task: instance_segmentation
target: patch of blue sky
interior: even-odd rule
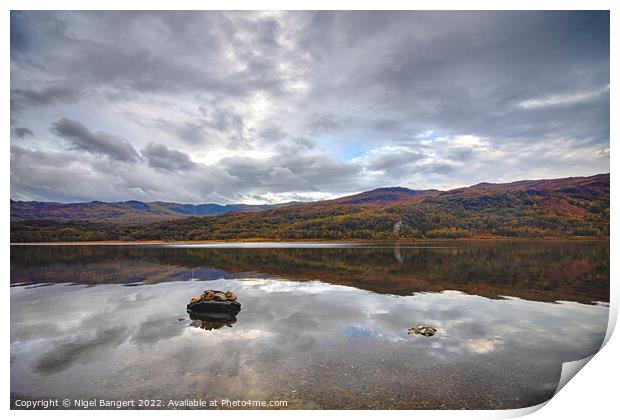
[[[349,131],[318,136],[315,140],[318,146],[335,157],[344,160],[351,160],[365,156],[372,150],[380,147],[385,144],[389,144],[390,139],[384,138],[378,135],[370,129],[361,129],[359,130]]]
[[[346,327],[345,331],[348,336],[355,337],[372,337],[377,335],[373,330],[360,326],[352,326],[354,325]]]

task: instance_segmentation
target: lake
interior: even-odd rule
[[[220,400],[285,401],[288,408],[363,409],[491,409],[528,407],[548,400],[556,390],[563,362],[584,358],[599,350],[605,336],[609,307],[609,241],[530,241],[460,242],[401,244],[314,244],[310,243],[92,246],[11,246],[11,404],[17,399],[56,398],[160,401],[165,409],[170,400],[189,399]],[[242,307],[236,318],[221,323],[190,318],[185,310],[189,299],[207,288],[235,292]],[[425,324],[438,329],[434,336],[409,335],[407,329]]]

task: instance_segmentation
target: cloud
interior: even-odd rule
[[[609,156],[601,151],[609,148],[609,12],[551,11],[460,12],[232,11],[179,12],[49,11],[11,12],[11,118],[38,135],[35,143],[27,133],[10,137],[24,151],[12,154],[12,197],[51,198],[190,200],[194,202],[270,201],[341,195],[393,184],[416,188],[451,188],[480,182],[585,175],[609,171]],[[87,173],[91,188],[45,180],[46,190],[36,186],[26,166],[37,154],[70,156],[72,164],[44,169],[63,180],[72,178],[69,167]],[[49,125],[63,141],[49,134]],[[164,172],[168,182],[157,179]]]
[[[426,155],[417,151],[410,150],[404,149],[406,150],[398,150],[384,151],[372,159],[368,168],[375,170],[382,170],[387,171],[396,169],[404,165],[409,165],[427,157]]]
[[[33,131],[26,127],[18,127],[13,130],[13,131],[18,138],[23,138],[27,136],[34,137],[34,135]]]
[[[149,165],[154,168],[158,168],[170,171],[175,171],[188,170],[194,168],[195,166],[190,157],[186,154],[169,148],[164,145],[155,143],[151,143],[142,151],[142,155],[147,159]]]
[[[571,105],[587,102],[597,98],[604,94],[609,94],[609,85],[604,88],[599,90],[569,94],[564,94],[554,95],[542,98],[525,100],[518,104],[519,107],[528,109],[535,108],[533,109],[547,107]]]
[[[271,193],[279,193],[287,202],[297,193],[306,193],[313,192],[328,195],[338,195],[338,191],[347,192],[355,191],[365,188],[365,180],[362,175],[364,168],[360,162],[342,162],[328,155],[315,153],[311,154],[298,154],[296,150],[288,150],[261,159],[239,156],[223,158],[211,168],[221,170],[231,177],[231,187],[240,191],[266,194]]]
[[[80,122],[66,118],[62,118],[53,124],[50,131],[69,142],[73,148],[95,154],[105,155],[115,160],[123,162],[135,162],[139,159],[139,155],[127,140],[121,137],[110,135],[103,132],[92,132]]]
[[[79,92],[69,87],[63,86],[51,86],[46,88],[36,89],[27,88],[21,89],[11,89],[11,107],[12,111],[19,111],[28,108],[44,106],[62,102],[70,102],[79,98]]]

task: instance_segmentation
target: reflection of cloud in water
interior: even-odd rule
[[[316,294],[329,292],[332,293],[343,293],[352,290],[359,290],[349,286],[337,286],[321,282],[317,280],[302,283],[293,281],[265,279],[261,278],[262,279],[247,279],[243,280],[243,287],[247,290],[253,290],[272,293],[286,293],[293,292],[297,293]]]
[[[482,354],[486,354],[491,352],[495,350],[496,346],[503,344],[503,340],[500,336],[488,339],[482,339],[466,340],[465,345],[473,352]]]
[[[179,328],[177,319],[170,317],[159,317],[142,322],[137,328],[137,330],[131,336],[131,340],[136,343],[150,345],[158,342],[163,339],[168,339],[182,334],[182,329]]]
[[[257,329],[246,329],[238,333],[232,334],[219,334],[213,337],[213,342],[216,343],[230,341],[232,340],[237,341],[250,340],[262,338],[268,338],[273,336],[274,334],[268,331]]]
[[[44,375],[49,375],[64,370],[76,362],[86,363],[91,360],[96,360],[98,352],[109,350],[114,350],[126,337],[124,327],[115,329],[97,330],[93,337],[89,337],[85,338],[81,337],[74,341],[59,345],[43,355],[40,359],[35,368],[36,371]]]
[[[541,400],[552,391],[538,389],[540,383],[557,383],[562,362],[587,356],[598,349],[605,333],[608,307],[570,303],[553,304],[513,299],[495,300],[453,292],[423,293],[404,297],[385,295],[313,281],[300,283],[294,281],[265,279],[210,280],[208,288],[234,290],[243,307],[233,328],[206,331],[191,327],[184,310],[188,298],[208,287],[203,281],[158,284],[129,289],[111,284],[88,288],[57,285],[40,289],[12,288],[11,317],[12,392],[42,395],[112,397],[116,395],[151,397],[176,396],[277,397],[290,388],[322,401],[322,392],[336,393],[347,387],[358,387],[371,395],[382,387],[385,395],[407,388],[419,393],[441,378],[442,386],[435,384],[436,399],[451,395],[473,399],[458,384],[469,383],[467,392],[488,393],[489,383],[503,391],[491,399],[517,398],[530,385],[537,391],[512,405]],[[406,329],[419,325],[430,325],[439,329],[434,337],[407,336]]]

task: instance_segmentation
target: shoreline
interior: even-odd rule
[[[444,238],[434,238],[399,240],[371,240],[359,239],[337,240],[314,240],[310,239],[284,240],[260,238],[224,240],[169,241],[161,240],[141,241],[143,240],[131,241],[112,240],[98,241],[82,241],[70,242],[66,241],[50,242],[11,242],[9,246],[124,246],[157,245],[200,245],[229,244],[233,243],[244,244],[258,244],[262,243],[267,244],[271,243],[282,244],[391,244],[412,244],[474,242],[514,242],[537,241],[609,241],[610,237],[596,237],[572,236],[570,237],[539,237],[521,238],[499,237],[459,238],[448,239]]]

